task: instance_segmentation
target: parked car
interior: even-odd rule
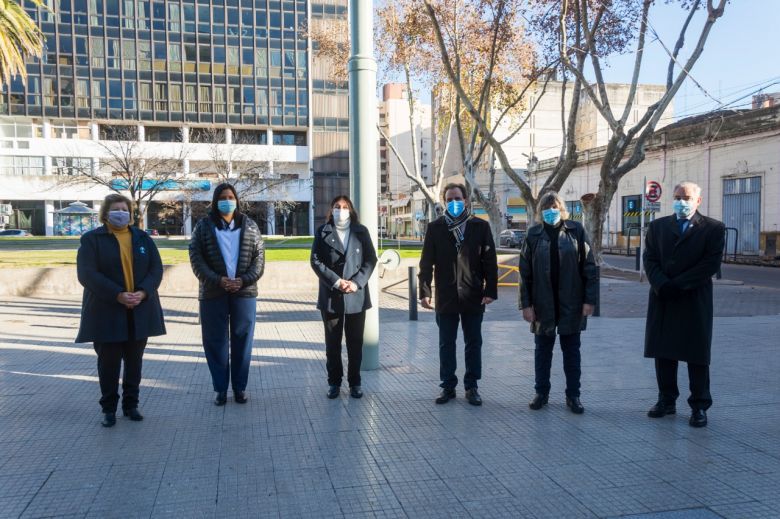
[[[18,229],[7,229],[0,231],[0,236],[5,237],[29,237],[33,236],[29,231]]]
[[[147,229],[146,232],[151,236],[159,236],[159,233],[157,229]]]
[[[516,248],[520,248],[525,240],[525,232],[517,229],[508,229],[501,232],[499,238],[499,247]]]

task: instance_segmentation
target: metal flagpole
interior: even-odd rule
[[[361,222],[368,228],[372,241],[376,247],[378,233],[377,180],[376,79],[377,68],[373,53],[374,49],[373,34],[373,2],[365,0],[349,0],[349,9],[351,53],[348,63],[349,79],[349,117],[350,121],[349,144],[351,197],[355,203],[359,212]],[[375,269],[368,286],[373,302],[373,308],[366,311],[362,366],[362,370],[370,370],[379,368],[378,344],[379,340],[379,327],[378,310],[379,300],[377,273]]]

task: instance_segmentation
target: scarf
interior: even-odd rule
[[[453,235],[455,239],[457,252],[459,252],[464,238],[465,223],[471,216],[470,208],[468,205],[458,217],[453,217],[449,212],[445,210],[444,215],[445,221],[448,227],[448,229]]]

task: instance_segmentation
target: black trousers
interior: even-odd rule
[[[689,384],[691,393],[688,402],[692,410],[707,410],[712,404],[712,398],[710,392],[709,365],[688,364]],[[667,404],[674,404],[679,394],[677,383],[678,360],[655,358],[655,365],[659,394],[659,400]]]
[[[565,395],[570,398],[578,398],[580,394],[581,360],[580,349],[581,342],[579,333],[565,335],[560,335],[560,343],[563,356],[563,365],[566,382]],[[535,335],[535,390],[537,394],[548,395],[551,387],[550,378],[552,360],[555,341],[555,336]]]
[[[325,331],[326,355],[326,365],[328,376],[328,384],[340,386],[343,378],[343,367],[341,354],[342,348],[342,337],[346,337],[346,343],[348,359],[348,366],[347,379],[350,387],[361,385],[360,370],[362,359],[363,338],[365,325],[365,311],[354,314],[332,314],[325,312],[321,312]]]
[[[454,389],[457,385],[458,379],[456,375],[457,362],[456,357],[456,344],[458,324],[461,323],[465,345],[465,372],[463,382],[466,390],[478,387],[478,381],[481,377],[481,354],[482,340],[481,327],[484,313],[436,313],[436,319],[439,329],[440,387],[447,389]]]
[[[104,413],[116,412],[119,399],[118,387],[122,361],[124,361],[124,374],[122,378],[122,410],[137,409],[139,401],[139,390],[141,379],[143,353],[148,339],[136,340],[134,336],[134,325],[131,317],[129,321],[130,335],[128,341],[114,342],[94,342],[94,348],[98,356],[97,363],[99,382],[102,395],[99,402]]]

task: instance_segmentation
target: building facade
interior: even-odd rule
[[[432,184],[432,150],[433,140],[431,106],[415,99],[413,115],[409,105],[409,93],[406,84],[396,83],[384,84],[382,91],[382,100],[379,104],[379,124],[386,136],[379,135],[378,153],[380,197],[379,202],[381,226],[392,236],[416,236],[422,233],[427,222],[427,205],[416,183],[407,177],[402,165],[402,161],[414,174],[415,162],[419,164],[421,175],[428,186]],[[412,140],[412,123],[414,127],[414,135],[416,142],[416,161]],[[397,151],[394,153],[390,145]]]
[[[309,234],[314,223],[315,173],[322,172],[318,160],[327,154],[314,132],[330,126],[316,113],[329,89],[310,73],[318,69],[305,28],[315,19],[346,20],[346,2],[326,2],[254,0],[170,0],[166,1],[50,0],[51,10],[25,7],[46,36],[43,58],[29,61],[27,84],[17,78],[0,93],[0,202],[11,205],[16,219],[8,225],[30,229],[35,234],[52,234],[51,212],[77,199],[93,206],[110,191],[105,185],[79,186],[66,178],[88,168],[110,178],[118,173],[110,170],[110,140],[137,140],[139,154],[166,155],[178,164],[177,180],[154,197],[146,214],[148,226],[174,235],[187,232],[218,181],[235,177],[238,171],[251,171],[263,179],[250,194],[248,209],[268,233]],[[199,183],[200,189],[182,189],[183,181]]]
[[[644,181],[658,183],[661,187],[661,198],[656,207],[644,207],[647,221],[672,213],[672,195],[674,186],[683,181],[693,181],[702,187],[701,213],[724,222],[727,227],[727,252],[750,256],[777,257],[780,249],[780,141],[780,106],[751,110],[728,110],[685,119],[657,130],[647,146],[645,160],[622,179],[613,198],[605,224],[604,247],[630,247],[638,245],[638,234],[645,190]],[[599,171],[605,148],[601,147],[583,151],[579,163],[560,192],[568,204],[578,203],[583,194],[597,192],[599,181]],[[538,176],[542,179],[554,166],[554,161],[543,161],[539,166]]]

